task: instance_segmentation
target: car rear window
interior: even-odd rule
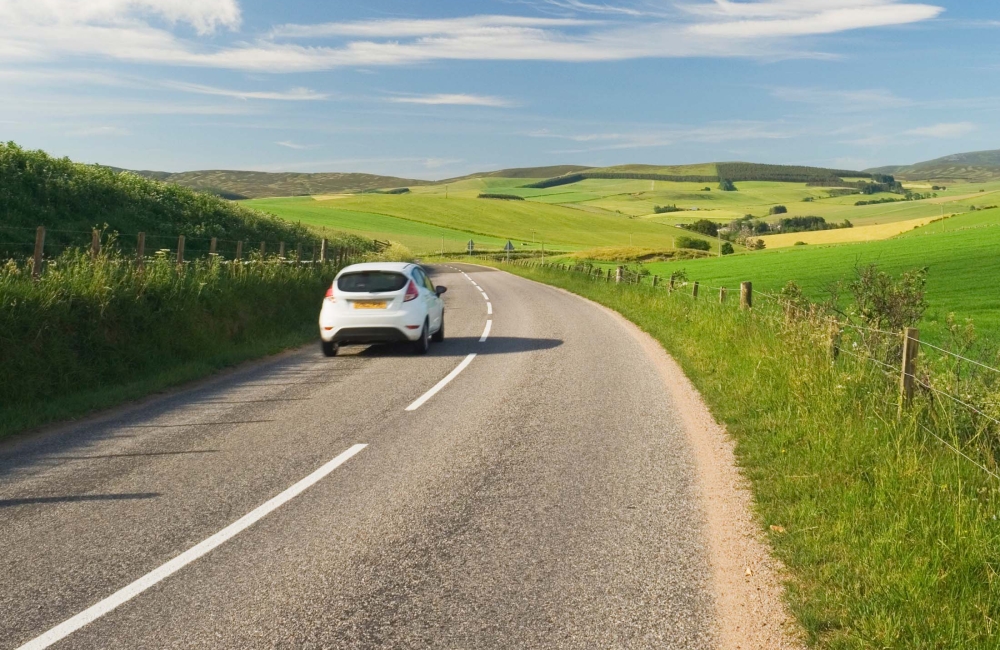
[[[362,272],[348,273],[340,276],[337,282],[339,290],[346,292],[363,292],[374,293],[399,291],[406,285],[407,277],[399,273],[380,271],[364,271]]]

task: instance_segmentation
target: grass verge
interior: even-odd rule
[[[257,259],[237,265],[205,260],[189,263],[182,269],[162,254],[147,262],[143,270],[112,251],[93,260],[79,252],[71,251],[51,262],[37,283],[30,276],[30,268],[12,261],[0,267],[0,354],[4,371],[0,377],[0,437],[119,404],[211,373],[225,367],[307,343],[316,337],[315,320],[323,293],[337,270],[333,265],[300,265]]]
[[[760,304],[751,312],[739,310],[733,297],[723,306],[715,295],[696,301],[678,292],[672,295],[644,286],[619,286],[556,270],[506,265],[502,267],[524,277],[561,287],[614,309],[657,339],[677,360],[736,441],[738,459],[755,495],[756,515],[775,552],[789,569],[788,603],[815,647],[836,649],[887,648],[996,648],[1000,610],[1000,524],[997,520],[998,482],[931,436],[915,411],[897,420],[895,383],[876,365],[845,354],[831,363],[825,341],[812,324],[788,320],[779,307]],[[947,412],[933,405],[919,413],[947,419]]]

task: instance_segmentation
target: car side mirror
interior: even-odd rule
[[[443,286],[436,286],[435,291],[436,295],[439,297],[444,293],[447,291],[447,287]]]

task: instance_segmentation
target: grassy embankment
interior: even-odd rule
[[[243,265],[197,258],[210,237],[270,240],[273,253],[278,241],[314,240],[306,229],[255,210],[131,175],[60,160],[7,145],[0,146],[0,353],[0,437],[45,423],[76,416],[211,373],[218,368],[308,342],[316,336],[315,320],[325,287],[335,272],[332,265],[292,265],[245,249]],[[104,238],[104,249],[96,260],[67,246],[90,243],[90,228],[105,226],[124,233],[148,232],[147,249],[151,254],[142,270],[134,262],[134,248],[119,245],[113,236]],[[31,277],[30,253],[36,225],[49,227],[44,271],[37,283]],[[158,252],[157,236],[173,245],[178,234],[191,235],[185,266],[178,268],[172,252]],[[349,237],[339,242],[360,251],[367,242]]]
[[[679,362],[736,441],[739,461],[756,497],[757,516],[777,554],[789,569],[788,600],[815,647],[835,649],[888,648],[995,648],[1000,614],[1000,524],[997,520],[998,482],[927,434],[917,422],[930,422],[958,445],[960,432],[947,427],[953,415],[943,404],[932,407],[923,395],[909,416],[896,420],[896,384],[875,365],[844,355],[831,365],[824,332],[817,336],[815,323],[789,322],[778,307],[759,301],[753,312],[738,311],[735,298],[726,305],[637,286],[619,287],[565,272],[513,266],[510,271],[569,290],[613,308],[657,338]],[[995,432],[981,447],[995,446]]]

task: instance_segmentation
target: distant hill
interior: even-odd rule
[[[955,154],[933,160],[909,165],[889,166],[866,170],[873,173],[887,173],[909,181],[927,181],[931,180],[981,182],[1000,179],[1000,150],[983,151]]]
[[[446,183],[477,178],[488,178],[492,177],[525,179],[530,178],[546,178],[584,171],[591,169],[590,167],[574,165],[555,165],[557,166],[514,168],[504,169],[493,171],[473,173],[465,176],[447,179],[438,182]]]
[[[636,165],[625,165],[602,168],[593,168],[546,179],[526,186],[536,188],[545,188],[575,183],[589,178],[598,179],[624,179],[655,180],[679,182],[716,183],[723,179],[736,182],[747,181],[765,181],[839,185],[844,178],[866,178],[872,175],[866,172],[809,167],[737,162],[726,162],[676,166]]]
[[[208,170],[174,173],[140,170],[132,172],[147,178],[217,195],[229,199],[261,198],[357,192],[374,189],[406,187],[433,184],[428,181],[360,173],[302,173],[282,172],[278,173],[228,170]]]

